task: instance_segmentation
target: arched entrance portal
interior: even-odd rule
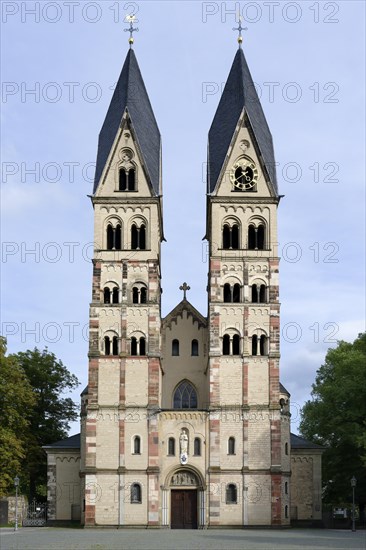
[[[192,471],[186,470],[180,470],[173,474],[170,481],[171,505],[171,529],[198,529],[198,488],[200,484],[196,475]]]

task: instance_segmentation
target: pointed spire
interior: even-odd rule
[[[215,189],[240,117],[244,109],[253,131],[256,142],[262,157],[275,194],[278,194],[272,137],[251,75],[242,49],[239,47],[234,59],[227,81],[209,132],[208,149],[208,194],[213,193]]]
[[[95,193],[123,118],[127,116],[131,123],[145,166],[147,178],[156,196],[160,195],[160,172],[161,140],[160,133],[134,51],[131,47],[128,52],[119,78],[110,103],[109,108],[99,135],[97,159],[93,194]]]

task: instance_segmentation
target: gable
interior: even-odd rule
[[[149,182],[147,170],[136,136],[132,123],[129,119],[127,110],[126,110],[120,127],[116,135],[113,145],[109,154],[101,176],[100,182],[95,192],[95,197],[116,197],[115,193],[118,193],[118,197],[128,198],[145,197],[152,197],[154,192]],[[130,169],[134,171],[135,186],[137,190],[124,192],[119,190],[119,179],[120,169],[127,173]]]
[[[260,152],[258,144],[246,110],[244,108],[237,125],[231,142],[224,160],[216,186],[211,195],[212,196],[228,196],[233,200],[237,199],[241,200],[251,199],[276,197],[271,181],[269,168],[265,163],[263,158]],[[235,185],[237,170],[241,171],[242,167],[247,170],[247,166],[255,179],[255,184],[247,189],[243,189]]]

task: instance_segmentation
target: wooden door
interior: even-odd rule
[[[171,490],[171,529],[197,529],[197,490]]]

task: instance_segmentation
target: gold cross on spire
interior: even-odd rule
[[[125,20],[126,23],[129,23],[130,27],[128,29],[124,29],[125,32],[129,32],[130,34],[129,41],[130,47],[131,49],[133,42],[134,44],[133,32],[138,32],[139,30],[138,28],[134,28],[133,26],[134,22],[137,22],[136,16],[134,15],[126,15]]]
[[[233,28],[234,31],[238,31],[239,33],[238,39],[237,39],[239,46],[240,49],[243,41],[242,33],[243,29],[245,31],[249,29],[247,28],[243,28],[241,23],[243,19],[241,15],[239,13],[238,18],[238,28]]]
[[[190,286],[185,282],[184,281],[183,285],[182,285],[178,288],[184,292],[184,296],[183,299],[186,300],[186,293],[189,289],[190,291]]]

